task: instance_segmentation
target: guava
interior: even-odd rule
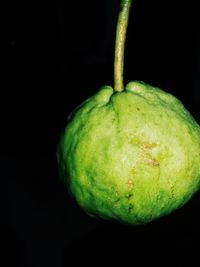
[[[144,224],[170,213],[186,203],[200,187],[200,127],[183,105],[176,97],[158,88],[139,81],[130,82],[124,88],[123,77],[123,65],[125,37],[132,0],[122,0],[117,24],[114,69],[114,89],[110,86],[104,86],[94,95],[85,101],[71,113],[69,117],[57,148],[57,157],[60,176],[67,185],[69,191],[83,209],[90,215],[107,219],[112,219],[129,224]]]
[[[123,92],[114,92],[112,87],[106,86],[100,89],[98,93],[85,101],[70,115],[66,128],[62,136],[58,149],[57,154],[61,175],[68,186],[69,190],[81,207],[89,214],[109,219],[115,219],[125,223],[136,224],[143,224],[170,213],[187,202],[200,186],[200,128],[191,115],[179,100],[172,95],[142,82],[135,81],[129,83]]]

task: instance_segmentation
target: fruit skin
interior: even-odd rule
[[[62,135],[57,151],[57,158],[61,177],[68,186],[69,191],[79,204],[88,214],[108,219],[115,219],[126,224],[145,224],[171,212],[185,204],[200,187],[200,128],[191,115],[177,98],[159,89],[142,82],[135,81],[129,83],[123,92],[113,92],[112,87],[106,86],[100,89],[97,94],[88,99],[77,108],[70,116],[66,127]]]

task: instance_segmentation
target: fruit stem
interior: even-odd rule
[[[115,49],[114,68],[114,91],[118,92],[122,92],[124,89],[123,77],[124,67],[124,56],[125,42],[127,29],[129,17],[129,15],[132,3],[132,0],[121,0],[120,10],[119,12],[117,24],[116,33]]]

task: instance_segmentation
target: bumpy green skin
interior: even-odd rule
[[[184,107],[180,101],[170,94],[144,83],[135,81],[128,84],[122,93],[114,93],[112,88],[107,86],[102,88],[97,94],[87,100],[74,111],[71,115],[58,147],[57,156],[61,175],[68,186],[69,190],[81,207],[89,214],[109,219],[113,219],[130,224],[144,224],[168,214],[186,203],[200,187],[200,128],[190,114]]]

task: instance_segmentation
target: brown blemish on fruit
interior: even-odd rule
[[[133,186],[133,182],[130,178],[127,183],[128,186],[131,187]]]
[[[154,143],[143,142],[142,145],[142,149],[145,150],[150,150],[156,147],[158,144]]]
[[[148,158],[144,158],[144,162],[151,166],[160,166],[159,160],[158,162],[156,159]]]
[[[158,143],[148,142],[142,142],[141,146],[142,152],[143,150],[144,162],[151,166],[160,166],[160,162],[159,161],[152,157],[151,152],[152,149],[158,146]]]
[[[152,157],[152,150],[158,146],[159,146],[159,143],[142,140],[140,139],[143,139],[135,135],[127,135],[128,143],[134,145],[138,146],[141,150],[141,155],[144,160],[145,163],[151,166],[155,166],[156,167],[160,166],[160,162],[156,159]],[[130,186],[132,186],[132,181],[128,182],[127,184]],[[131,171],[131,173],[134,173],[134,167]]]
[[[159,143],[147,141],[145,140],[140,136],[132,134],[128,134],[127,137],[129,143],[132,144],[139,146],[142,150],[147,151],[145,150],[150,150],[158,146],[159,144]],[[139,108],[138,110],[140,110]]]

